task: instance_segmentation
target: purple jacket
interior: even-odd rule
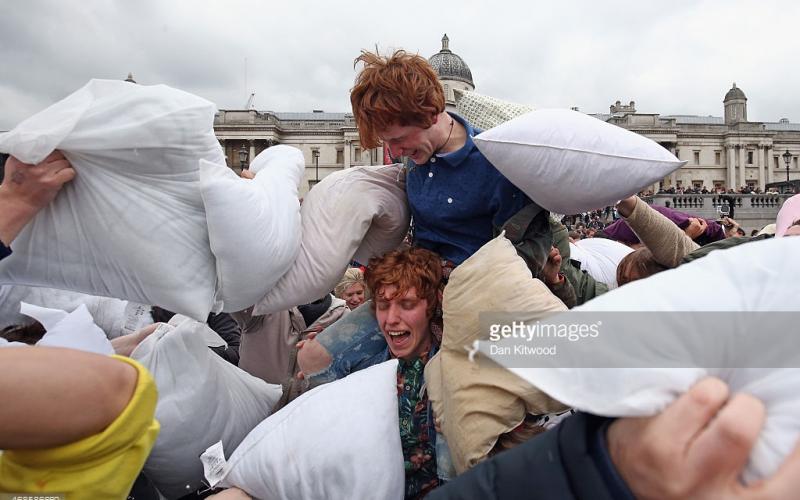
[[[634,244],[639,242],[639,238],[635,234],[624,219],[619,219],[605,228],[602,232],[604,237],[628,244]],[[724,228],[716,220],[705,219],[708,225],[705,233],[698,237],[695,241],[701,246],[725,238]],[[654,209],[669,219],[681,229],[685,229],[690,223],[689,219],[698,217],[663,206],[650,206]]]

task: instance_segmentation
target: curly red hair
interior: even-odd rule
[[[418,298],[427,300],[428,306],[427,314],[432,315],[438,303],[438,294],[442,276],[441,260],[437,254],[428,250],[420,248],[407,249],[389,252],[383,256],[371,259],[364,276],[368,288],[373,298],[378,298],[377,292],[384,286],[391,285],[397,286],[398,290],[395,294],[401,296],[414,287]],[[374,299],[371,307],[376,308]]]
[[[351,90],[350,99],[355,120],[359,130],[360,140],[363,148],[374,148],[382,145],[378,133],[394,124],[427,128],[434,124],[434,118],[445,110],[444,93],[435,71],[424,57],[407,53],[403,50],[396,50],[393,55],[388,57],[364,51],[355,60],[354,66],[361,62],[364,66],[356,77],[355,85]]]

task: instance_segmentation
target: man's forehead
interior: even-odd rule
[[[386,301],[397,300],[417,299],[416,287],[412,287],[408,289],[402,294],[398,294],[399,288],[397,284],[390,284],[388,285],[383,285],[378,288],[377,294],[378,298]]]

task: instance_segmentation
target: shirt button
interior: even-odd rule
[[[432,163],[436,163],[436,158],[434,157],[435,158],[431,158],[430,161]]]
[[[452,204],[453,200],[452,198],[448,198],[447,200],[448,204]]]
[[[433,172],[429,172],[428,175],[429,178],[432,178],[434,176]]]

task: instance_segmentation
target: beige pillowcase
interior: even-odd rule
[[[352,259],[365,264],[373,257],[395,249],[401,244],[408,231],[410,217],[405,189],[405,179],[402,164],[380,166],[361,166],[338,171],[327,176],[307,194],[300,209],[302,234],[299,254],[290,268],[270,291],[255,305],[253,315],[260,315],[281,311],[319,299],[332,290],[341,278]]]
[[[567,407],[478,352],[473,362],[469,362],[467,349],[477,339],[488,340],[488,333],[480,331],[479,316],[480,312],[525,312],[524,320],[530,322],[568,309],[540,280],[533,278],[525,263],[517,254],[511,243],[502,235],[488,243],[453,271],[444,292],[444,334],[441,350],[426,366],[425,377],[429,396],[437,420],[448,444],[456,470],[459,474],[483,460],[494,446],[500,435],[510,431],[523,421],[527,413],[542,414],[564,411]]]
[[[459,115],[466,119],[470,124],[483,130],[487,130],[528,112],[533,111],[533,107],[514,103],[468,91],[455,89],[456,108]]]

